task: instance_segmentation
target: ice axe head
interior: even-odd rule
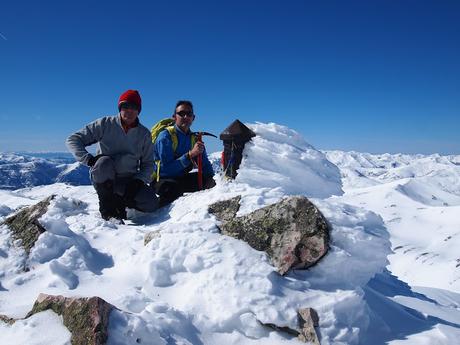
[[[217,136],[211,133],[207,132],[206,132],[200,131],[202,132],[197,132],[193,133],[197,136],[197,140],[200,141],[202,141],[202,136],[211,136],[217,138]]]

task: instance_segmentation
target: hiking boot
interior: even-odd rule
[[[122,220],[124,219],[114,218],[116,217],[111,217],[108,219],[104,219],[108,222],[116,225],[123,225],[126,223]]]

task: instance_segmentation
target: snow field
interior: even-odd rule
[[[458,206],[456,157],[412,155],[375,155],[354,153],[326,152],[326,156],[341,167],[341,171],[294,131],[279,125],[257,123],[249,126],[259,135],[245,149],[243,163],[237,179],[229,182],[218,176],[216,188],[187,195],[151,215],[137,215],[123,226],[102,221],[98,214],[97,197],[92,187],[57,184],[8,192],[0,191],[0,218],[18,207],[33,204],[53,193],[58,195],[40,221],[50,230],[41,236],[28,258],[13,245],[6,229],[0,227],[0,314],[19,317],[24,316],[40,292],[70,296],[100,296],[118,308],[111,314],[109,344],[294,344],[300,342],[290,335],[262,326],[261,322],[296,328],[298,308],[313,307],[319,312],[321,344],[453,344],[460,335],[459,295],[432,286],[457,290]],[[216,219],[207,212],[208,206],[217,201],[241,195],[240,216],[294,194],[304,194],[321,210],[331,226],[330,250],[323,260],[308,270],[291,272],[283,277],[277,274],[265,253],[254,250],[245,243],[219,233]],[[59,320],[36,314],[33,328],[21,321],[14,327],[1,325],[0,344],[19,335],[25,339],[50,328],[60,334]],[[55,338],[50,333],[49,344],[67,344],[69,338],[65,335]],[[144,235],[152,231],[158,234],[145,246]],[[32,268],[28,273],[20,269],[25,263]],[[421,285],[414,288],[397,278]],[[345,193],[342,197],[342,179]]]

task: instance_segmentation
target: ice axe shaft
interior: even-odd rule
[[[200,153],[197,158],[198,176],[197,174],[198,180],[198,189],[201,190],[203,189],[203,155],[204,154]],[[216,138],[218,137],[213,134],[208,132],[194,132],[197,137],[197,142],[203,142],[202,139],[203,136],[212,136]]]

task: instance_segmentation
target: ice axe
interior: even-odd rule
[[[203,189],[203,168],[202,163],[203,155],[204,154],[200,153],[197,158],[197,163],[198,173],[197,178],[198,176],[198,189],[201,190]],[[197,138],[197,142],[199,142],[203,143],[202,138],[204,136],[212,136],[216,138],[218,137],[213,134],[208,132],[196,132],[193,134],[195,134]]]

